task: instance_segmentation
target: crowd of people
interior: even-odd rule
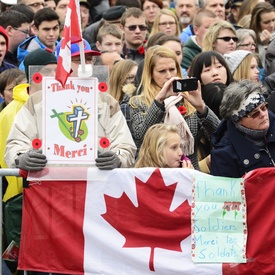
[[[108,150],[99,147],[95,165],[100,169],[107,170],[116,168],[147,167],[191,168],[213,175],[231,177],[241,177],[252,169],[275,166],[274,120],[275,104],[274,92],[275,88],[275,1],[269,0],[164,0],[79,0],[81,27],[84,43],[86,64],[107,66],[109,93],[99,93],[99,136],[108,136],[110,143]],[[47,159],[41,150],[33,150],[32,139],[42,137],[41,122],[41,86],[32,80],[32,75],[38,71],[43,75],[55,76],[67,9],[70,0],[2,0],[0,18],[0,92],[2,100],[0,107],[0,164],[2,168],[8,167],[31,171],[42,170],[47,164]],[[3,200],[7,201],[22,191],[22,180],[7,176],[3,190]],[[174,92],[173,83],[178,80],[193,77],[197,78],[197,89],[189,90],[184,88],[179,92]],[[72,76],[77,76],[80,59],[79,45],[73,44],[71,48]],[[33,66],[39,67],[34,71]]]

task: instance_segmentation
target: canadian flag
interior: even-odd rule
[[[275,232],[274,228],[275,212],[274,199],[275,195],[274,168],[258,169],[249,173],[244,180],[247,205],[248,238],[247,243],[247,263],[241,264],[200,264],[192,262],[191,256],[190,217],[192,198],[192,182],[196,175],[202,176],[200,172],[190,169],[159,169],[153,168],[131,169],[116,169],[108,172],[92,168],[87,171],[88,181],[49,181],[33,182],[24,190],[22,231],[19,255],[19,269],[28,270],[72,274],[182,274],[188,275],[199,274],[275,274]]]
[[[82,41],[82,34],[79,19],[79,5],[78,0],[70,0],[67,10],[64,27],[63,34],[61,42],[60,52],[58,58],[56,74],[55,79],[60,82],[63,87],[66,83],[68,76],[72,73],[71,66],[71,44],[78,43]]]

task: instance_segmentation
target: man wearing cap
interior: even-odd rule
[[[17,67],[19,66],[19,62],[17,58],[17,49],[20,43],[22,43],[25,39],[29,37],[29,32],[30,26],[29,19],[22,13],[15,10],[10,10],[4,12],[0,14],[0,24],[6,31],[9,38],[9,43],[8,50],[5,56],[5,61],[14,65]]]
[[[35,92],[29,99],[19,112],[12,126],[7,143],[5,158],[8,167],[17,167],[29,171],[38,171],[43,169],[46,165],[47,161],[46,156],[39,151],[34,151],[32,147],[32,141],[34,137],[41,139],[42,131],[42,92]],[[136,147],[124,117],[116,100],[107,93],[99,92],[98,113],[98,133],[100,137],[108,137],[111,145],[109,150],[99,151],[96,161],[96,165],[99,169],[108,170],[121,167],[125,168],[133,166],[135,158]],[[71,53],[73,58],[79,58],[80,54],[78,45],[71,47]],[[85,49],[85,57],[99,55],[101,53]],[[73,69],[74,75],[77,69]],[[77,63],[73,61],[72,63]]]
[[[5,61],[4,62],[4,58],[8,50],[9,44],[8,34],[7,34],[5,30],[1,25],[0,27],[0,73],[4,71],[5,70],[12,68],[13,68],[17,67]]]
[[[91,44],[97,43],[96,42],[96,36],[97,31],[101,25],[102,26],[104,24],[115,24],[118,26],[120,26],[120,21],[121,17],[125,11],[127,7],[123,6],[114,6],[104,12],[102,16],[102,19],[92,24],[85,29],[83,33],[83,37]]]

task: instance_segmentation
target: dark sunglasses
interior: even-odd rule
[[[221,39],[227,42],[228,42],[232,39],[234,42],[238,42],[238,37],[234,37],[226,36],[224,37],[218,37],[215,39]]]
[[[261,110],[262,111],[266,111],[268,107],[268,103],[266,101],[261,107],[260,105],[260,109],[252,114],[250,116],[249,114],[244,116],[248,118],[253,118],[253,119],[257,118],[260,114],[260,110]]]
[[[124,26],[127,28],[131,31],[135,31],[137,27],[142,31],[143,31],[147,30],[147,26],[143,25],[131,25],[129,26]]]

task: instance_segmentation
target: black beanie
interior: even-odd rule
[[[27,54],[23,62],[24,63],[25,71],[27,77],[28,83],[29,81],[29,66],[41,66],[51,64],[57,64],[57,60],[54,54],[51,50],[39,48]]]

